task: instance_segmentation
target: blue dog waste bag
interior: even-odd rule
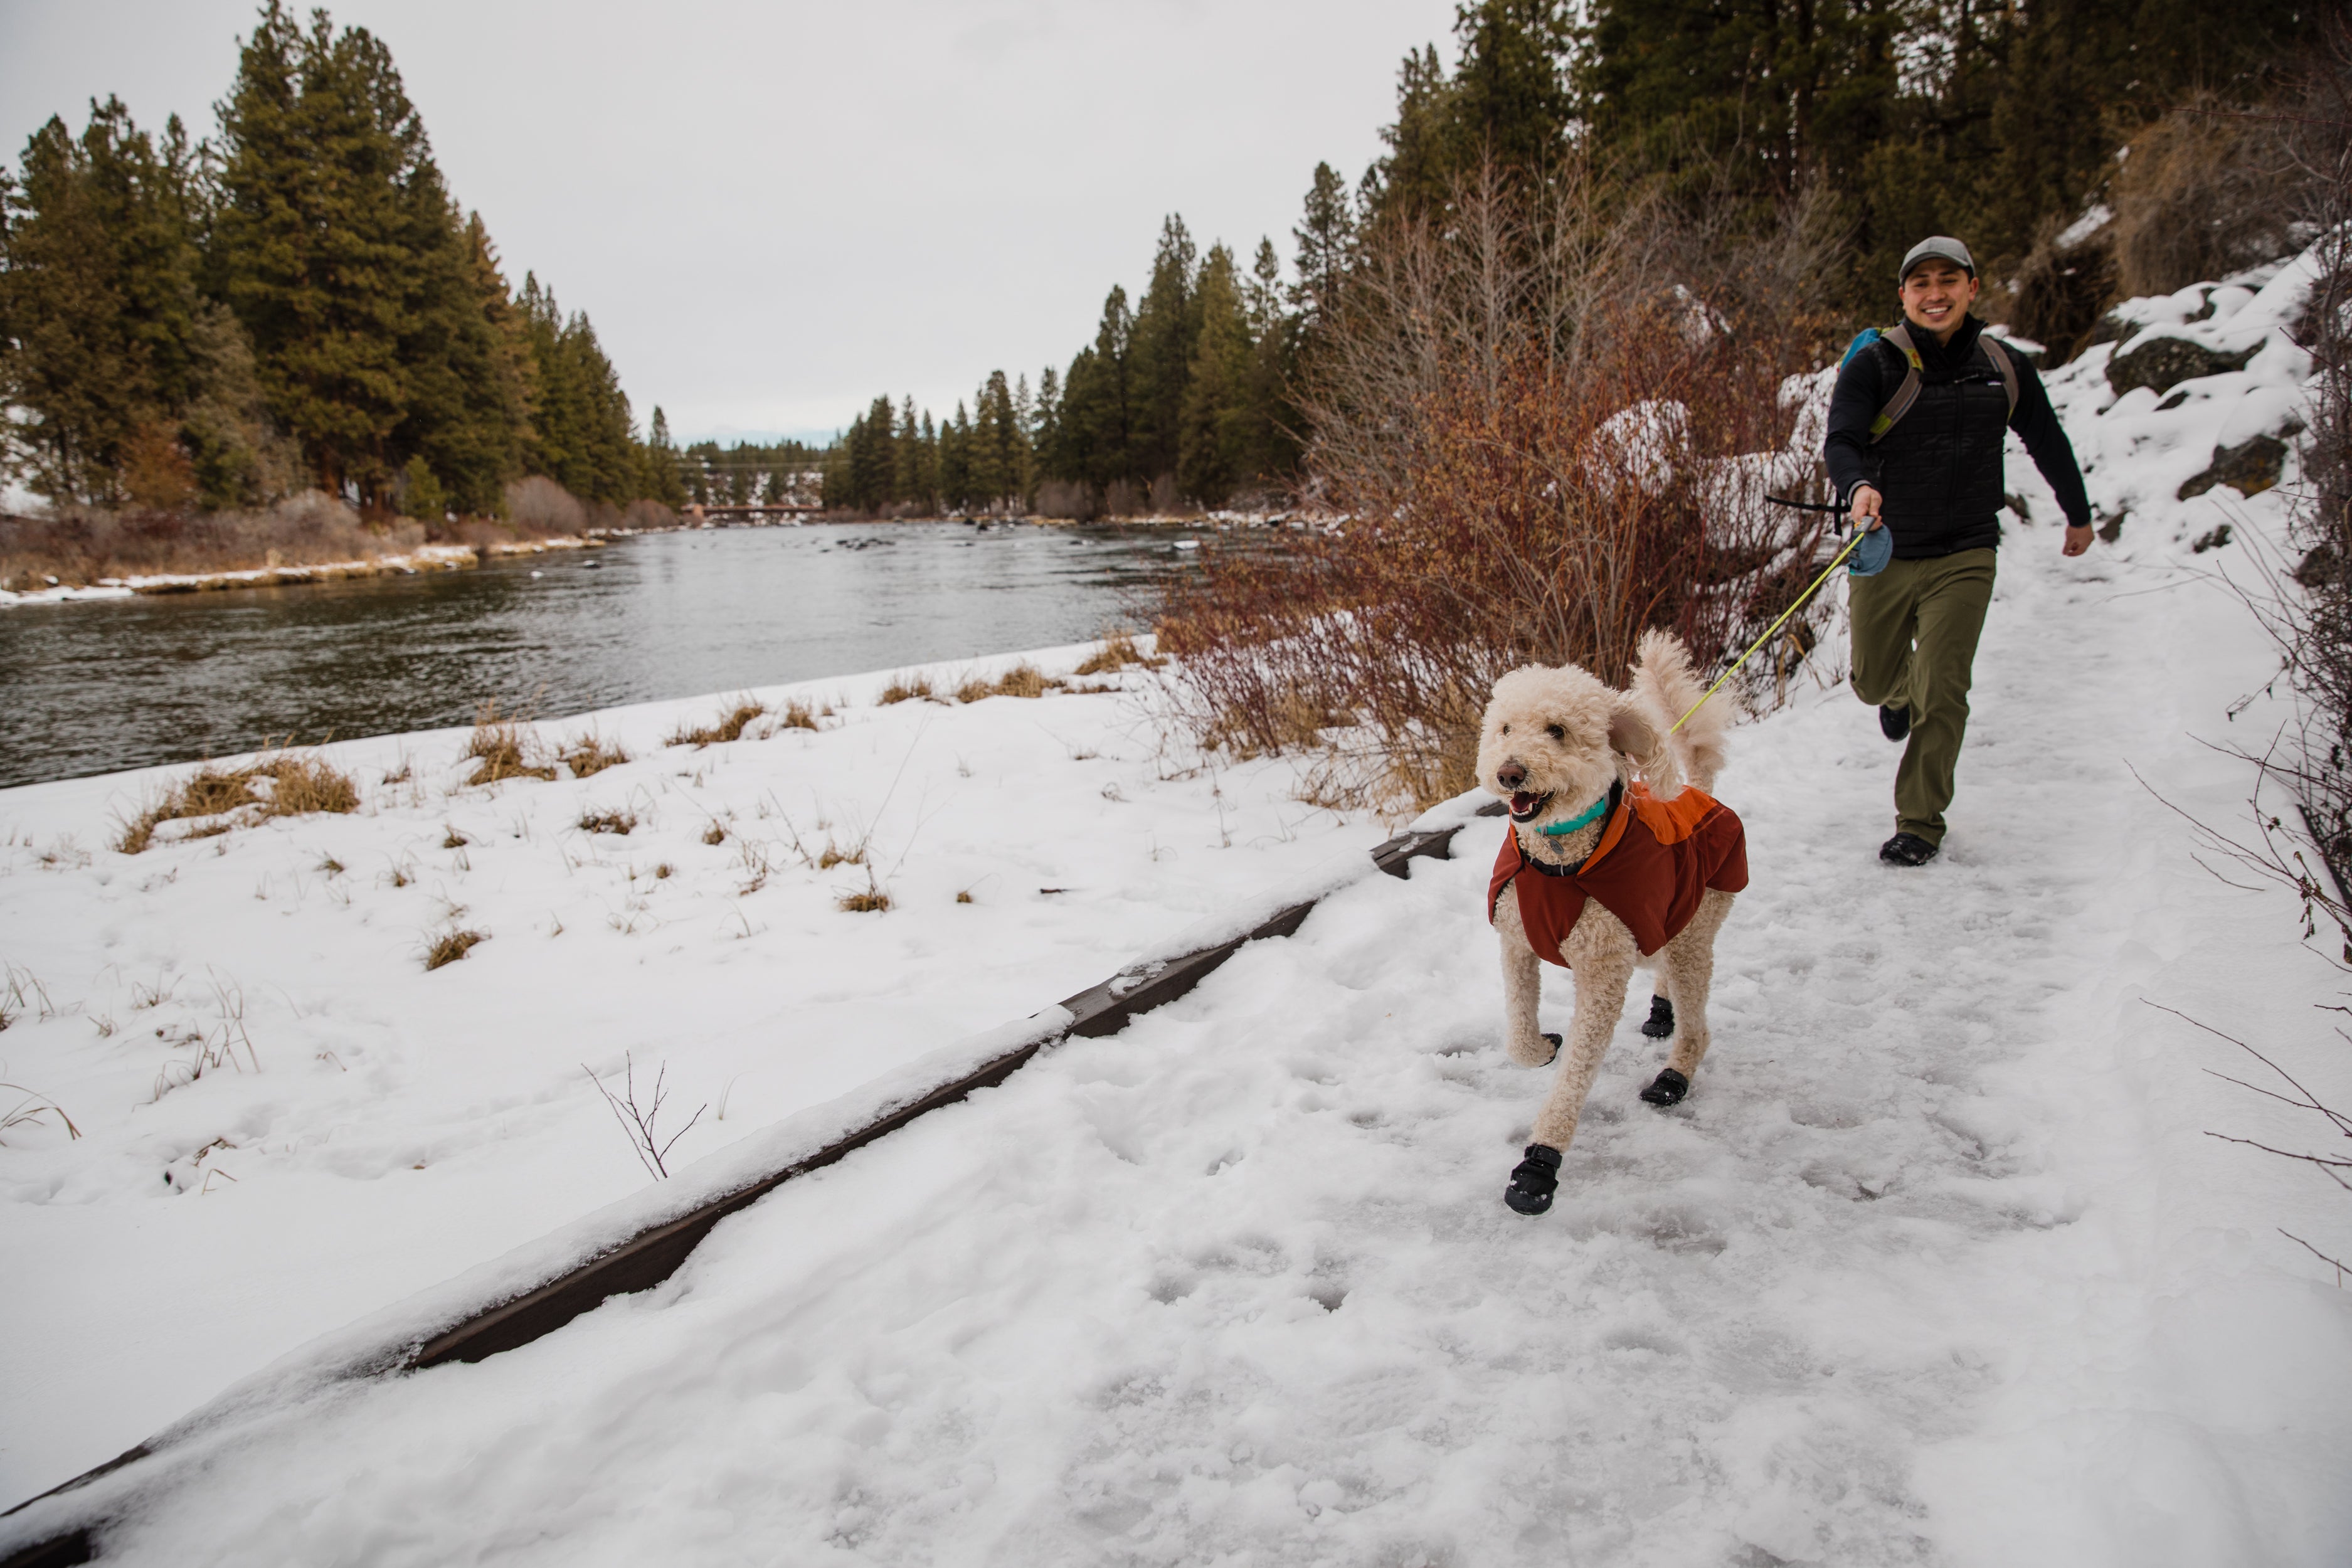
[[[1891,560],[1893,549],[1891,532],[1883,523],[1879,528],[1864,532],[1848,562],[1849,575],[1858,577],[1873,576],[1882,573]]]

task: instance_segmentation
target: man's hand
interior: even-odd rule
[[[2063,548],[2063,555],[2069,558],[2081,556],[2090,549],[2093,542],[2095,531],[2091,525],[2086,524],[2079,527],[2069,526],[2065,529]]]
[[[1865,532],[1883,526],[1881,516],[1882,499],[1879,492],[1874,488],[1865,484],[1857,486],[1850,498],[1850,520]]]

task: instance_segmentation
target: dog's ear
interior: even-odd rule
[[[1670,800],[1680,793],[1684,782],[1667,734],[1639,699],[1630,694],[1621,698],[1612,712],[1610,730],[1610,746],[1633,762],[1654,797]]]
[[[1662,738],[1650,718],[1636,702],[1629,698],[1621,698],[1612,710],[1609,732],[1609,742],[1612,749],[1640,763],[1645,763],[1659,751]]]

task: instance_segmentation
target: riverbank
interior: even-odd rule
[[[603,539],[559,537],[547,539],[481,544],[425,545],[406,552],[353,560],[292,565],[268,563],[256,568],[204,573],[148,574],[102,578],[88,585],[53,584],[24,592],[0,591],[0,607],[18,605],[311,584],[471,567],[487,559],[532,555],[603,547]]]

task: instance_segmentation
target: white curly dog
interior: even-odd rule
[[[1497,679],[1483,720],[1477,765],[1482,786],[1507,800],[1512,825],[1489,884],[1488,912],[1500,942],[1510,1059],[1538,1067],[1563,1054],[1560,1037],[1538,1030],[1542,963],[1560,964],[1575,975],[1575,1012],[1560,1069],[1505,1197],[1515,1211],[1536,1215],[1550,1207],[1561,1160],[1619,1017],[1636,966],[1660,971],[1650,1033],[1675,1036],[1669,1064],[1642,1095],[1661,1107],[1680,1101],[1709,1045],[1707,1005],[1715,939],[1747,877],[1743,830],[1737,816],[1708,794],[1722,763],[1730,705],[1720,697],[1706,700],[1683,644],[1656,630],[1642,636],[1628,690],[1616,690],[1577,666],[1521,668]]]

